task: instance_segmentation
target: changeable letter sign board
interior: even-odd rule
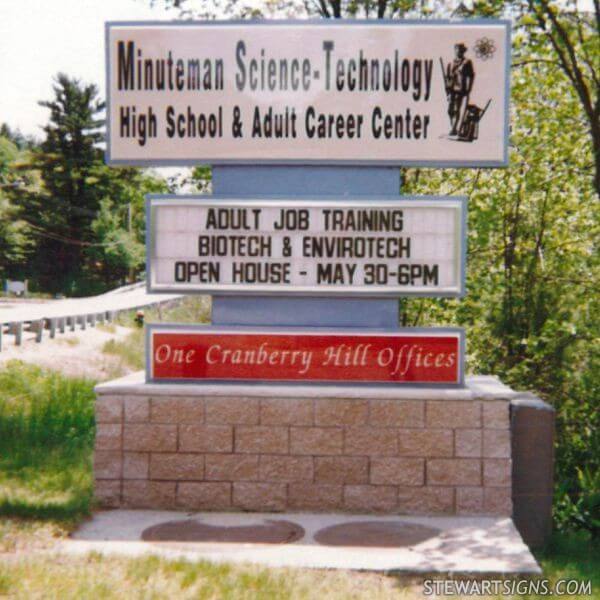
[[[319,200],[297,199],[242,199],[164,196],[149,199],[147,206],[148,269],[147,273],[149,292],[157,292],[364,296],[396,296],[403,295],[458,296],[463,293],[465,260],[463,243],[465,238],[466,198],[420,197]]]

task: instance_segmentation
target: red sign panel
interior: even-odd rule
[[[461,331],[430,330],[426,333],[355,333],[347,331],[339,332],[261,332],[257,331],[153,327],[149,326],[148,371],[150,381],[172,380],[207,381],[329,382],[462,384]]]

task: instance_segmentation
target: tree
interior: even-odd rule
[[[524,60],[550,60],[560,68],[573,88],[581,105],[583,116],[586,121],[592,144],[594,159],[593,174],[596,193],[600,198],[600,0],[594,0],[594,13],[586,13],[579,10],[577,0],[571,0],[566,3],[550,2],[549,0],[527,0],[515,3],[521,15],[520,25],[526,30],[530,38]],[[549,42],[553,57],[543,57],[544,42]]]
[[[0,129],[0,279],[14,276],[20,263],[24,260],[29,243],[29,232],[26,224],[18,218],[18,210],[11,201],[11,191],[25,182],[17,178],[12,167],[13,163],[17,160],[20,154],[19,149],[12,139],[12,133],[4,124]]]
[[[512,78],[511,151],[509,168],[501,170],[411,170],[406,173],[405,189],[411,193],[466,194],[469,199],[468,275],[467,296],[460,301],[421,299],[408,303],[405,318],[409,325],[458,324],[466,327],[469,371],[496,374],[517,389],[532,390],[554,405],[557,411],[557,496],[556,521],[561,526],[585,527],[597,532],[597,502],[600,477],[600,304],[596,286],[600,276],[600,257],[598,250],[600,211],[589,167],[593,153],[580,100],[569,79],[554,63],[550,48],[538,50],[536,60],[524,60],[530,40],[525,31],[514,36],[516,60]]]
[[[19,151],[35,148],[36,144],[36,140],[31,136],[27,136],[21,133],[19,129],[14,130],[6,123],[2,123],[0,126],[0,137],[5,138],[14,144]]]
[[[37,242],[28,260],[29,274],[42,290],[69,295],[93,294],[135,278],[144,264],[144,193],[166,191],[166,184],[155,176],[134,168],[110,168],[105,165],[101,145],[104,140],[104,122],[100,115],[104,107],[95,85],[86,85],[63,74],[58,74],[54,88],[55,99],[40,103],[50,109],[49,123],[44,129],[46,136],[39,148],[34,148],[20,166],[20,174],[38,172],[41,185],[15,190],[15,202],[20,208],[20,215],[28,224]]]
[[[260,4],[253,0],[150,0],[150,5],[162,4],[165,8],[177,11],[180,18],[212,19],[229,17],[243,19],[268,17],[273,18],[291,17],[354,18],[387,18],[391,19],[409,17],[421,18],[477,15],[483,17],[498,16],[503,10],[507,0],[475,0],[471,2],[472,8],[467,9],[461,0],[281,0],[263,0]]]
[[[280,17],[303,16],[333,18],[363,16],[367,18],[376,17],[381,18],[385,16],[389,18],[397,17],[415,9],[424,3],[419,0],[265,0],[259,6],[254,0],[164,0],[163,5],[170,9],[176,9],[182,18],[214,19],[218,15],[227,15],[244,18]],[[151,0],[151,4],[155,4],[156,0]]]
[[[117,283],[133,282],[138,274],[145,269],[145,211],[144,196],[149,193],[166,193],[168,189],[167,182],[150,174],[144,174],[138,169],[109,169],[104,166],[98,180],[103,182],[103,189],[111,192],[102,199],[100,209],[91,226],[96,238],[96,243],[87,247],[85,253],[87,268],[93,277],[100,280],[105,288]]]
[[[136,238],[135,234],[124,225],[121,217],[115,209],[115,203],[107,197],[102,200],[100,210],[92,224],[92,228],[100,243],[87,249],[88,258],[91,258],[98,271],[103,273],[105,285],[108,287],[112,281],[119,280],[120,283],[125,283],[129,275],[137,270],[144,263],[144,246]]]
[[[100,206],[100,201],[103,194],[92,177],[93,171],[103,164],[102,152],[97,145],[103,140],[99,130],[104,121],[98,116],[105,104],[97,99],[98,91],[94,85],[86,85],[59,72],[54,89],[55,99],[39,103],[50,109],[50,121],[44,128],[45,138],[40,147],[32,151],[30,160],[23,168],[39,170],[44,189],[36,193],[23,193],[20,198],[23,216],[39,237],[35,254],[32,258],[34,272],[38,275],[40,286],[50,292],[72,294],[80,291],[81,270],[84,246],[93,241],[94,236],[91,224]]]

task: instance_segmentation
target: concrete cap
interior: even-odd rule
[[[525,393],[520,393],[515,397],[511,399],[511,406],[537,409],[551,412],[555,412],[555,409],[549,404],[538,397],[534,394],[529,392],[523,392]]]
[[[145,383],[145,371],[139,371],[122,378],[100,384],[95,389],[97,394],[110,395],[195,396],[226,396],[296,398],[368,398],[440,400],[509,400],[520,395],[493,376],[472,376],[466,378],[465,388],[449,387],[425,387],[404,385],[394,386],[380,386],[353,384],[344,385],[302,384],[226,383]]]

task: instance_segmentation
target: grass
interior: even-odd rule
[[[107,333],[114,334],[117,332],[117,325],[114,323],[100,323],[96,324],[96,329],[103,331]]]
[[[600,597],[600,539],[592,540],[587,532],[582,532],[568,534],[554,534],[550,541],[544,549],[535,553],[538,560],[542,566],[545,574],[552,580],[565,579],[591,580],[595,599]]]
[[[58,343],[66,345],[73,347],[78,345],[81,343],[80,342],[79,338],[75,337],[68,337],[66,338],[62,338],[58,340]]]
[[[144,334],[143,329],[139,328],[134,330],[123,340],[112,339],[105,342],[102,348],[103,353],[112,355],[118,357],[121,364],[131,369],[140,370],[144,368]]]
[[[10,518],[2,518],[0,522],[0,555],[30,553],[36,550],[46,549],[53,545],[57,539],[66,536],[76,523],[75,521],[62,521]]]
[[[120,315],[117,321],[120,325],[134,328],[124,340],[110,340],[105,343],[102,349],[104,353],[119,357],[121,364],[131,369],[139,370],[144,368],[144,330],[135,323],[135,311],[130,312]],[[144,323],[168,322],[187,323],[205,323],[209,321],[210,315],[210,301],[208,297],[187,297],[182,300],[175,302],[171,306],[155,308],[144,311]]]
[[[0,587],[10,598],[78,599],[83,598],[122,599],[158,599],[175,598],[179,600],[193,599],[262,600],[290,598],[387,599],[414,598],[412,586],[400,586],[397,579],[374,574],[356,573],[350,574],[340,571],[313,571],[294,569],[268,569],[249,566],[236,566],[224,564],[192,563],[183,560],[168,561],[153,557],[130,560],[114,558],[103,558],[95,553],[84,559],[55,560],[41,557],[33,561],[19,561],[0,568]]]
[[[259,566],[219,564],[181,560],[167,560],[153,556],[134,559],[101,556],[94,552],[83,558],[50,556],[42,554],[32,555],[29,551],[28,556],[16,554],[14,560],[0,564],[0,593],[16,598],[55,598],[59,599],[94,598],[112,599],[123,598],[165,598],[190,599],[195,598],[254,599],[322,599],[414,599],[423,597],[423,577],[417,576],[300,569],[267,569]],[[545,551],[540,554],[546,577],[553,582],[561,578],[592,579],[593,598],[599,598],[600,552],[585,536],[563,536],[555,537]],[[29,529],[26,540],[30,544],[37,542],[39,548],[45,547],[52,536],[61,533],[45,528],[33,542],[34,533]],[[529,598],[544,598],[532,594]]]
[[[0,515],[7,515],[68,521],[89,514],[92,498],[91,454],[94,435],[94,382],[83,379],[73,379],[13,360],[0,371]]]
[[[211,309],[211,301],[209,296],[187,296],[180,299],[164,304],[161,306],[143,309],[145,323],[162,322],[203,323],[209,322]],[[133,327],[137,326],[135,320],[137,311],[123,311],[117,316],[115,324],[125,327]]]

